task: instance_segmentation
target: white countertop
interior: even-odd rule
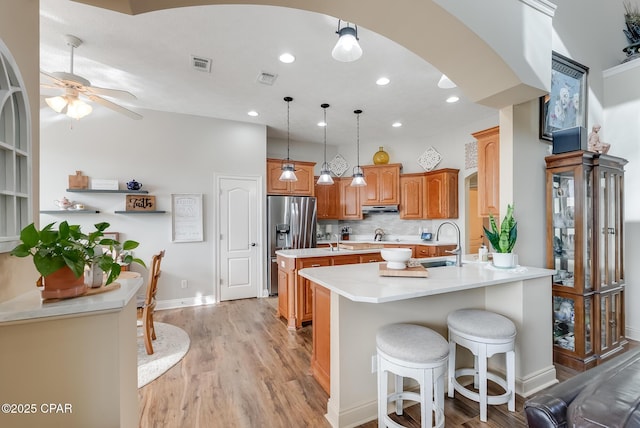
[[[394,235],[385,236],[382,241],[376,241],[373,239],[368,239],[361,237],[365,235],[352,235],[349,240],[341,240],[338,242],[351,243],[361,243],[384,244],[420,245],[432,246],[447,245],[456,245],[456,241],[445,241],[441,240],[439,241],[431,240],[429,241],[416,238],[410,236]],[[335,240],[323,239],[318,239],[316,244],[324,244],[335,243]]]
[[[323,247],[325,248],[306,248],[300,249],[278,250],[277,249],[276,254],[287,258],[302,258],[317,257],[336,256],[354,254],[362,254],[379,253],[382,248],[372,248],[356,250],[352,250],[341,248],[336,251],[330,251],[330,248]]]
[[[299,271],[300,275],[355,302],[382,303],[403,300],[426,296],[453,292],[554,275],[554,270],[531,267],[518,267],[514,269],[496,269],[490,263],[475,262],[465,263],[462,267],[449,266],[433,268],[428,268],[429,278],[401,277],[386,277],[378,275],[378,263],[367,263],[326,267],[306,268]],[[549,284],[551,288],[551,279]]]
[[[123,309],[135,295],[144,282],[142,276],[128,279],[119,278],[115,281],[121,284],[119,289],[88,296],[84,296],[47,302],[42,301],[40,288],[35,287],[30,291],[11,300],[0,303],[0,326],[4,323],[22,322],[40,318],[64,316],[78,316],[98,311],[114,311]]]

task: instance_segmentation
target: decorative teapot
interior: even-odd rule
[[[127,183],[126,182],[127,189],[130,190],[139,190],[142,188],[142,184],[138,182],[134,179]]]
[[[54,202],[59,208],[60,209],[67,209],[71,207],[74,203],[66,198],[67,197],[63,197],[63,198],[59,200],[55,200]]]

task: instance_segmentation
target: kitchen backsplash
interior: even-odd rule
[[[432,225],[432,220],[400,220],[397,213],[375,213],[377,214],[365,215],[363,220],[355,220],[351,221],[323,220],[318,221],[318,228],[320,233],[326,233],[326,225],[331,225],[330,229],[332,233],[339,233],[345,225],[349,227],[351,235],[370,235],[373,240],[375,229],[379,228],[383,229],[386,235],[410,236],[415,235],[418,239],[421,231],[434,232],[433,226],[437,227],[439,223]]]

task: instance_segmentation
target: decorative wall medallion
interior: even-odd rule
[[[477,168],[477,141],[473,141],[465,144],[465,168],[468,169]]]
[[[442,158],[439,152],[436,151],[433,147],[429,147],[418,159],[418,164],[423,167],[426,171],[430,171],[434,169],[438,165]]]
[[[329,163],[329,168],[332,173],[336,176],[340,177],[347,170],[349,166],[345,159],[338,153]]]

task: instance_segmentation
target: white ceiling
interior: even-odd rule
[[[331,51],[337,39],[337,18],[294,9],[268,6],[228,5],[186,7],[132,16],[64,0],[40,0],[40,68],[46,72],[69,71],[70,51],[62,36],[71,33],[85,42],[75,50],[74,72],[97,86],[131,91],[138,99],[130,102],[115,101],[131,109],[149,109],[265,124],[270,138],[286,138],[286,95],[295,98],[290,107],[290,134],[292,140],[322,143],[323,131],[316,125],[322,118],[322,103],[329,103],[327,136],[329,144],[355,143],[355,109],[362,108],[360,141],[387,142],[396,139],[423,140],[464,123],[496,115],[495,110],[468,102],[458,88],[442,90],[436,86],[441,73],[418,56],[384,37],[359,26],[358,34],[364,55],[356,62],[342,63],[331,58]],[[213,59],[211,73],[194,70],[191,66],[191,54]],[[276,73],[278,77],[274,85],[268,87],[256,81],[261,72]],[[100,115],[115,114],[101,106],[94,105],[94,114],[81,120],[98,120]],[[293,53],[297,60],[291,64],[282,64],[277,58],[283,52]],[[388,86],[377,86],[375,82],[382,75],[392,80]],[[457,104],[447,104],[444,99],[455,94],[462,98]],[[40,120],[50,120],[61,117],[44,110]],[[247,115],[248,110],[257,110],[261,115],[253,119]],[[395,120],[404,123],[401,128],[390,127]]]

